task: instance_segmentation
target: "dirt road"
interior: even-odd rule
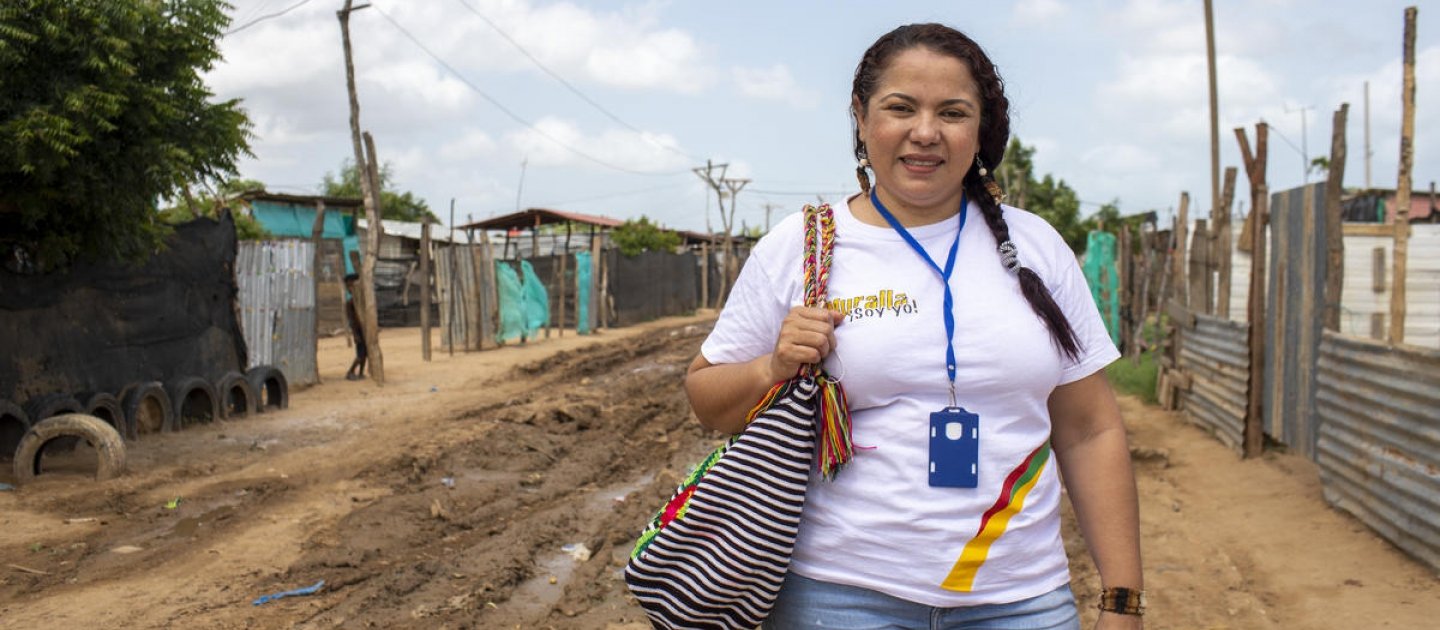
[[[711,320],[696,316],[578,337],[571,334],[498,350],[420,361],[417,329],[385,330],[388,385],[342,379],[351,354],[342,338],[321,340],[321,385],[292,393],[291,409],[147,438],[131,445],[129,476],[100,484],[61,474],[0,496],[0,623],[9,628],[570,628],[627,630],[647,628],[618,575],[635,535],[691,463],[720,440],[693,422],[678,385]],[[1213,439],[1170,415],[1124,399],[1141,486],[1151,628],[1429,628],[1440,615],[1440,580],[1348,518],[1324,506],[1313,466],[1298,458],[1280,454],[1242,463]],[[1066,522],[1077,593],[1088,603],[1097,585],[1074,528]],[[259,596],[323,582],[320,592],[253,606]]]

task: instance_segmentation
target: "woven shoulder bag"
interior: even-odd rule
[[[769,614],[789,566],[802,511],[810,469],[816,465],[823,479],[832,479],[852,456],[848,409],[842,388],[817,364],[803,366],[795,377],[776,384],[749,413],[746,428],[702,460],[645,528],[624,571],[627,585],[657,629],[755,629]],[[828,205],[805,207],[805,305],[824,307],[834,240],[833,212]]]

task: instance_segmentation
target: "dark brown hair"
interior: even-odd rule
[[[851,111],[854,135],[854,153],[857,160],[869,157],[859,132],[858,119],[868,107],[875,90],[893,58],[901,52],[920,47],[956,58],[968,65],[982,100],[978,144],[979,157],[991,172],[1002,162],[1009,137],[1010,120],[1008,100],[1004,93],[1004,84],[994,64],[975,41],[957,30],[940,24],[928,23],[901,26],[882,36],[865,52],[855,72],[851,95],[863,111]],[[1034,311],[1046,325],[1054,342],[1065,355],[1075,361],[1079,355],[1079,341],[1072,327],[1038,275],[1023,265],[1016,270],[1023,294]],[[986,223],[998,245],[1010,241],[1009,229],[998,201],[986,190],[985,181],[994,175],[982,177],[973,163],[963,179],[967,196],[979,205]]]

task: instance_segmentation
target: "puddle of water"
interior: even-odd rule
[[[521,611],[528,616],[537,616],[545,614],[553,608],[562,596],[579,562],[562,548],[553,552],[537,557],[533,577],[520,584],[511,595],[506,607]],[[619,500],[627,500],[630,495],[653,480],[654,472],[646,472],[637,477],[617,484],[605,486],[589,491],[587,496],[580,499],[582,514],[596,514],[615,509]],[[577,532],[576,537],[583,540],[595,532]]]

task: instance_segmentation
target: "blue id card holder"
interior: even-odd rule
[[[976,488],[978,484],[978,416],[960,407],[947,407],[930,415],[929,461],[929,486],[936,487]]]

